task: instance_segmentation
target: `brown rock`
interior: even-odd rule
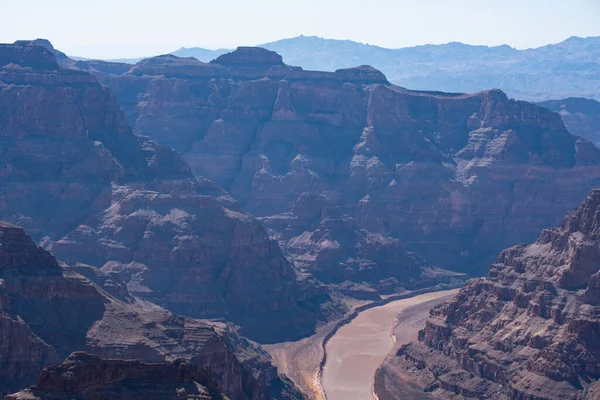
[[[269,356],[257,345],[238,336],[235,330],[224,324],[210,325],[204,322],[174,315],[162,308],[127,294],[123,300],[116,299],[83,277],[62,266],[46,251],[35,246],[22,229],[2,222],[0,228],[0,324],[1,329],[0,356],[0,394],[12,392],[32,383],[36,375],[47,365],[57,363],[74,351],[86,351],[104,358],[139,360],[126,363],[95,361],[92,366],[71,360],[61,367],[52,368],[41,375],[37,385],[40,390],[59,391],[68,398],[69,393],[98,385],[109,391],[123,370],[128,370],[130,365],[141,366],[140,362],[165,363],[184,358],[193,368],[207,369],[222,393],[233,399],[301,398],[299,394],[286,378],[281,378],[270,362]],[[176,362],[173,366],[148,367],[155,371],[179,367]],[[145,379],[149,376],[142,373],[138,377]],[[63,374],[63,367],[71,371]],[[101,371],[95,369],[99,362]]]
[[[421,390],[429,390],[439,398],[464,398],[469,397],[549,400],[560,399],[595,399],[596,384],[600,376],[600,313],[597,281],[600,256],[600,190],[594,190],[580,207],[567,216],[560,228],[543,231],[537,242],[527,246],[517,246],[502,252],[486,278],[473,280],[463,288],[455,298],[431,310],[425,329],[419,333],[419,342],[403,347],[394,362],[405,366],[406,372],[420,382],[429,381]]]

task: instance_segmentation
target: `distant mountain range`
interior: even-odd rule
[[[518,50],[506,45],[494,47],[469,45],[456,42],[440,45],[426,45],[397,49],[389,49],[347,40],[324,39],[312,36],[300,36],[259,45],[282,55],[286,64],[300,66],[305,69],[330,71],[361,65],[370,65],[382,71],[392,83],[412,89],[454,92],[475,92],[491,88],[503,89],[510,97],[524,100],[539,101],[569,97],[580,97],[600,99],[600,37],[590,37],[586,38],[572,37],[560,43],[527,50]],[[194,57],[201,61],[208,62],[231,49],[210,50],[197,48],[182,48],[171,53],[180,57]],[[141,59],[121,59],[115,61],[135,63]]]
[[[355,65],[368,64],[382,71],[391,82],[411,89],[436,90],[451,92],[475,92],[491,88],[500,88],[512,97],[530,101],[569,97],[600,98],[600,37],[580,38],[572,37],[560,43],[527,50],[518,50],[506,45],[497,47],[473,46],[455,42],[442,45],[428,45],[399,49],[388,49],[348,41],[328,40],[312,37],[296,37],[263,45],[281,54],[287,63],[309,69],[320,69],[331,70]]]

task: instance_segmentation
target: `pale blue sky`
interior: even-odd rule
[[[346,39],[393,48],[431,43],[435,44],[459,41],[466,43],[491,45],[508,44],[517,48],[528,48],[561,41],[570,36],[600,36],[600,0],[423,0],[415,1],[393,0],[257,0],[251,1],[229,0],[171,0],[165,1],[145,0],[0,0],[0,42],[12,42],[18,39],[47,38],[58,48],[71,55],[103,58],[134,57],[162,53],[182,47],[230,48],[240,45],[254,45],[303,34],[339,39]]]

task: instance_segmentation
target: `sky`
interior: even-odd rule
[[[7,43],[20,39],[47,38],[58,48],[70,55],[103,59],[146,56],[170,52],[181,47],[232,48],[242,45],[255,45],[304,34],[334,39],[346,39],[391,48],[406,47],[423,44],[438,44],[458,41],[469,44],[490,45],[507,44],[520,49],[559,42],[571,36],[600,36],[600,0],[594,0],[293,0],[215,0],[211,1],[197,0],[0,0],[0,42]]]

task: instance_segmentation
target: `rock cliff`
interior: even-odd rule
[[[59,67],[49,43],[22,43],[0,46],[0,218],[24,227],[48,249],[72,265],[83,264],[78,270],[99,283],[108,274],[118,275],[126,284],[129,291],[187,316],[200,317],[224,317],[241,325],[246,335],[263,342],[294,339],[313,332],[318,319],[326,318],[320,307],[329,299],[323,288],[304,278],[299,278],[280,250],[257,221],[241,211],[235,201],[222,189],[206,179],[195,177],[181,156],[170,148],[133,133],[111,91],[86,72]],[[70,60],[57,54],[62,63]]]
[[[47,369],[39,377],[32,393],[46,399],[44,392],[49,391],[67,398],[76,391],[83,398],[106,398],[122,378],[126,379],[131,390],[169,390],[184,385],[187,390],[193,390],[192,380],[203,378],[201,383],[209,389],[216,388],[230,399],[265,399],[278,398],[300,399],[300,395],[288,380],[279,376],[268,355],[257,345],[242,338],[225,324],[211,325],[201,321],[174,315],[162,308],[124,293],[125,300],[120,300],[104,291],[87,279],[61,264],[48,252],[36,246],[20,227],[0,221],[0,394],[18,390],[32,383],[43,367],[58,363],[74,351],[86,351],[102,358],[136,360],[124,362],[101,360],[95,357],[76,355],[60,366]],[[99,391],[95,395],[85,390]],[[160,363],[153,366],[142,363]]]
[[[598,283],[600,274],[600,190],[594,190],[578,209],[565,218],[560,228],[543,230],[536,243],[513,247],[502,252],[486,277],[469,282],[455,298],[431,310],[425,329],[419,332],[419,342],[406,345],[380,369],[377,375],[380,399],[392,399],[402,389],[415,398],[492,398],[549,400],[564,399],[596,399],[600,385],[600,292]]]
[[[125,73],[97,73],[98,79],[113,90],[134,131],[180,151],[195,173],[209,178],[228,190],[244,210],[265,218],[290,212],[303,192],[325,196],[367,231],[401,240],[408,250],[424,257],[429,264],[482,275],[500,249],[534,239],[540,229],[558,224],[563,215],[580,202],[600,181],[600,152],[588,141],[569,134],[558,114],[532,104],[513,100],[497,89],[474,94],[411,91],[389,84],[382,73],[368,66],[328,72],[308,71],[288,66],[270,51],[243,48],[209,62],[165,56],[142,61]]]
[[[62,364],[46,367],[37,379],[36,385],[21,392],[7,396],[5,400],[85,399],[104,400],[123,400],[136,398],[150,400],[157,399],[179,399],[218,400],[224,399],[207,370],[189,365],[183,360],[165,363],[143,363],[132,360],[107,360],[81,352],[71,354]]]

